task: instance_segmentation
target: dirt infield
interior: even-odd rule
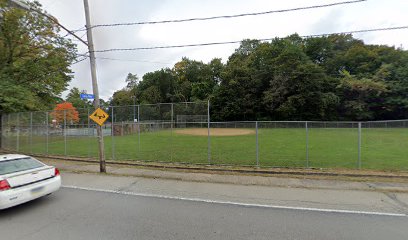
[[[255,134],[254,130],[247,129],[231,128],[211,128],[210,131],[210,135],[213,136],[231,136],[248,135]],[[176,130],[175,133],[180,134],[186,135],[207,136],[208,134],[208,129],[206,128],[188,128],[190,129],[186,129]]]

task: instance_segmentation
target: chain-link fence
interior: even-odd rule
[[[105,155],[107,160],[129,160],[202,164],[272,167],[327,168],[397,170],[408,170],[408,120],[394,121],[359,122],[270,122],[264,121],[242,122],[210,122],[209,109],[207,102],[198,103],[177,103],[125,106],[113,106],[103,109],[110,115],[103,127],[105,146]],[[98,158],[98,150],[95,125],[88,117],[94,109],[78,109],[44,112],[15,113],[2,116],[1,148],[21,153],[94,158]]]

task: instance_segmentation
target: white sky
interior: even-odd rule
[[[369,0],[365,2],[316,9],[238,18],[151,25],[144,25],[108,28],[97,28],[93,30],[95,49],[146,47],[211,42],[234,41],[248,38],[257,39],[279,37],[284,37],[295,32],[301,35],[306,35],[388,27],[407,26],[408,0]],[[199,17],[206,17],[276,10],[340,2],[345,0],[238,0],[137,0],[89,0],[92,24],[150,21]],[[196,60],[207,62],[216,57],[221,58],[225,61],[240,44],[173,49],[145,50],[126,52],[97,53],[96,57],[107,57],[121,60],[111,60],[97,59],[98,84],[101,98],[108,100],[114,92],[125,87],[125,78],[129,72],[138,74],[140,80],[145,73],[158,70],[164,67],[171,67],[184,56]],[[85,26],[83,0],[39,0],[45,10],[58,19],[60,23],[69,29],[75,30]],[[408,49],[408,29],[400,30],[356,34],[355,37],[361,39],[370,44],[383,44]],[[70,84],[70,88],[77,87],[92,94],[92,87],[90,74],[89,59],[72,66],[74,77]],[[84,53],[88,50],[83,44],[78,42],[79,53]],[[85,32],[76,33],[81,37]]]

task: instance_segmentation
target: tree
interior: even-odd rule
[[[133,101],[132,96],[133,96],[130,90],[124,89],[115,91],[110,101],[110,104],[113,106],[120,106],[133,105]]]
[[[73,87],[68,94],[66,98],[66,102],[68,102],[72,103],[73,106],[78,109],[81,108],[88,108],[92,107],[92,104],[87,100],[83,99],[82,100],[80,96],[81,94],[80,90],[76,87]]]
[[[255,81],[252,74],[252,69],[254,46],[259,46],[258,42],[244,41],[242,46],[240,46],[230,58],[221,74],[219,86],[211,102],[212,106],[213,116],[215,120],[249,120],[255,118],[260,106],[261,106],[258,91],[260,87],[259,82]]]
[[[296,35],[280,40],[276,40],[271,43],[271,50],[275,53],[270,64],[272,65],[269,69],[270,82],[268,88],[264,93],[263,102],[268,110],[268,113],[272,116],[276,116],[281,120],[285,119],[298,120],[326,120],[334,118],[333,111],[338,103],[339,99],[335,94],[335,85],[320,66],[312,62],[308,56],[304,53],[301,42]]]
[[[340,109],[342,118],[353,120],[371,120],[375,119],[375,113],[374,108],[380,108],[384,105],[378,102],[383,101],[380,97],[383,93],[387,91],[386,85],[382,82],[378,82],[371,79],[364,78],[362,79],[358,79],[351,75],[347,71],[343,71],[343,77],[339,86],[338,87],[342,92],[342,103]]]
[[[115,106],[121,106],[132,105],[136,103],[136,102],[140,102],[141,92],[140,94],[139,80],[138,76],[136,74],[128,73],[127,78],[126,76],[125,82],[127,83],[126,87],[120,90],[114,92],[114,93],[110,99],[110,105]]]
[[[143,77],[143,79],[138,85],[136,93],[137,97],[141,103],[153,103],[170,102],[174,101],[174,77],[173,73],[170,68],[166,68],[152,72],[146,73]]]
[[[151,86],[149,87],[142,92],[141,99],[142,103],[159,103],[163,102],[162,99],[161,92],[160,94],[160,89],[156,86]]]
[[[336,34],[328,36],[303,38],[296,34],[283,38],[276,38],[269,42],[248,39],[243,41],[224,65],[219,58],[208,63],[192,60],[184,57],[170,69],[163,69],[148,73],[130,90],[126,88],[114,94],[117,103],[131,102],[130,98],[135,95],[140,103],[148,103],[190,101],[200,101],[210,99],[211,103],[212,119],[217,121],[236,120],[371,120],[408,118],[408,51],[386,46],[368,45],[349,34]],[[128,82],[134,86],[135,80],[131,74]]]
[[[93,112],[93,107],[92,102],[89,101],[84,99],[81,99],[80,95],[81,93],[78,88],[74,87],[70,91],[67,96],[65,101],[70,103],[78,110],[79,114],[79,119],[80,119],[82,123],[87,123],[88,115]]]
[[[127,85],[126,87],[129,89],[133,89],[137,86],[139,78],[138,77],[136,74],[128,73],[128,74],[125,81],[126,81]]]
[[[377,81],[381,81],[385,83],[389,91],[384,94],[384,108],[382,112],[382,119],[408,119],[408,52],[401,49],[396,49],[384,46],[379,46],[375,51],[377,52],[383,64],[377,71],[374,76],[373,79]]]
[[[244,42],[229,59],[221,78],[221,83],[213,102],[213,110],[215,117],[219,120],[254,120],[258,119],[277,120],[307,120],[330,119],[334,118],[333,111],[339,100],[334,93],[336,84],[331,83],[331,79],[326,75],[323,69],[311,61],[303,51],[302,39],[296,34],[284,39],[275,39],[270,43],[258,43]]]
[[[65,90],[69,82],[72,78],[72,73],[69,67],[76,57],[75,51],[76,51],[75,45],[69,40],[57,34],[60,30],[58,26],[52,21],[36,11],[42,12],[41,5],[37,2],[28,3],[35,11],[27,11],[15,8],[5,6],[6,0],[0,0],[0,6],[3,10],[3,18],[0,24],[0,111],[5,112],[14,112],[28,110],[39,110],[51,108],[58,100],[61,93]]]
[[[71,103],[67,102],[62,102],[64,103],[57,104],[52,113],[51,111],[51,115],[54,121],[55,119],[58,124],[64,123],[64,121],[67,123],[71,124],[78,123],[80,119],[79,118],[79,114],[75,107]]]

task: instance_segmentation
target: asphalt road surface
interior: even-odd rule
[[[310,211],[295,209],[283,209],[215,203],[141,196],[77,189],[64,188],[51,195],[23,205],[6,210],[0,211],[0,239],[14,240],[21,239],[36,239],[40,240],[51,239],[76,239],[205,239],[311,239],[315,240],[322,239],[394,239],[408,239],[408,217],[345,213],[337,213]]]

